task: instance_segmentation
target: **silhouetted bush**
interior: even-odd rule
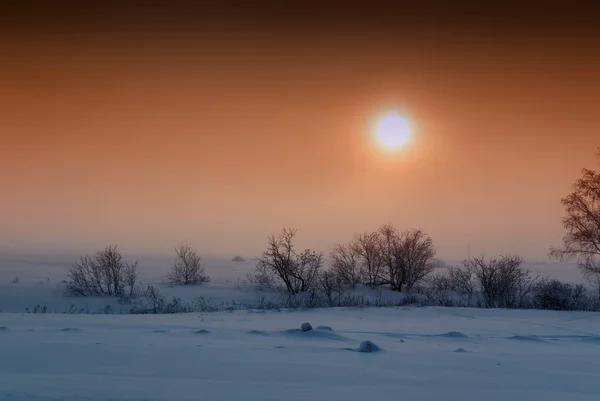
[[[308,291],[313,289],[317,281],[319,273],[323,265],[323,254],[308,249],[300,253],[296,252],[293,242],[296,231],[284,228],[277,237],[271,236],[268,241],[268,245],[267,249],[258,260],[256,271],[256,276],[264,280],[270,280],[274,279],[282,282],[288,292],[295,294]]]
[[[327,270],[321,272],[319,276],[317,289],[325,298],[327,300],[328,306],[340,306],[345,292],[346,286],[345,280],[341,277],[337,271],[333,270]]]
[[[353,244],[347,245],[337,244],[330,254],[332,271],[327,273],[329,274],[323,278],[333,278],[334,276],[338,279],[343,281],[347,286],[354,287],[364,281],[364,275],[361,266],[360,256],[357,251],[357,249],[353,247]]]
[[[589,308],[590,304],[590,300],[587,295],[585,287],[581,284],[574,284],[564,283],[557,280],[544,281],[537,285],[533,293],[533,303],[536,308],[556,310],[584,310]]]
[[[384,225],[380,230],[382,249],[384,264],[387,270],[387,281],[390,285],[391,289],[395,291],[409,290],[430,274],[435,268],[435,259],[436,251],[433,245],[432,239],[420,230],[410,230],[400,233],[392,225]]]
[[[515,255],[513,256],[504,256],[486,261],[483,256],[470,259],[463,262],[463,268],[473,272],[473,274],[479,286],[480,293],[483,299],[484,306],[490,308],[517,308],[526,306],[530,294],[539,280],[540,276],[532,277],[530,270],[523,268],[522,265],[525,261],[520,257]]]
[[[165,308],[166,302],[165,298],[156,286],[149,285],[146,290],[144,294],[145,299],[148,304],[150,309],[154,314],[161,313]]]
[[[134,298],[139,293],[137,285],[138,273],[137,269],[138,265],[137,261],[131,264],[123,260],[123,256],[118,250],[116,245],[110,245],[92,257],[86,255],[78,262],[73,264],[69,271],[66,283],[67,294],[74,296],[115,296],[126,299]]]
[[[211,281],[209,276],[205,275],[205,270],[200,257],[194,249],[188,244],[184,244],[175,248],[176,256],[167,277],[167,282],[172,285],[195,285]]]

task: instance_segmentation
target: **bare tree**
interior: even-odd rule
[[[409,290],[434,270],[436,261],[435,259],[436,251],[433,245],[432,239],[420,230],[410,230],[400,233],[392,226],[388,224],[383,226],[380,230],[382,247],[382,255],[388,274],[388,280],[392,290],[396,291]]]
[[[359,262],[359,256],[352,247],[351,245],[336,244],[330,255],[331,259],[331,266],[333,270],[332,274],[334,274],[349,286],[354,287],[362,282],[363,279],[361,269]]]
[[[355,241],[351,243],[350,247],[354,253],[358,255],[361,267],[361,275],[364,276],[365,282],[369,287],[373,288],[378,285],[383,281],[382,276],[382,272],[384,264],[384,255],[382,251],[382,239],[380,233],[376,232],[369,233],[364,233],[358,236]]]
[[[323,254],[308,249],[301,253],[297,252],[293,244],[293,239],[296,233],[296,230],[284,228],[278,236],[269,236],[267,249],[263,253],[261,257],[257,259],[257,273],[271,272],[275,278],[276,277],[283,282],[286,288],[290,293],[295,294],[308,291],[313,288],[317,280],[319,272],[323,265]]]
[[[410,230],[401,234],[400,239],[400,251],[396,256],[398,266],[404,271],[404,280],[407,291],[413,288],[412,287],[420,282],[435,269],[437,262],[435,258],[436,254],[432,239],[420,230]]]
[[[584,275],[589,281],[595,284],[600,284],[600,173],[589,169],[583,169],[581,178],[577,180],[573,186],[573,192],[560,201],[565,208],[566,216],[561,220],[566,231],[561,248],[551,248],[549,257],[563,261],[570,260],[577,260]],[[600,161],[600,146],[596,155]],[[599,296],[600,298],[600,285],[598,285]]]
[[[204,283],[210,281],[210,277],[205,274],[205,270],[200,257],[190,244],[182,244],[175,248],[176,255],[167,278],[168,283],[174,285],[194,285]]]
[[[82,258],[70,268],[67,280],[67,291],[70,295],[79,296],[116,296],[124,298],[131,298],[137,295],[138,262],[130,263],[124,261],[123,256],[116,245],[110,245],[103,250],[98,252],[92,257],[87,255]]]
[[[486,261],[484,256],[476,257],[464,261],[463,265],[472,271],[480,287],[482,297],[486,307],[497,308],[515,308],[522,307],[527,297],[533,290],[536,283],[540,280],[540,276],[531,277],[531,271],[522,267],[524,261],[519,255],[510,255],[491,259]]]

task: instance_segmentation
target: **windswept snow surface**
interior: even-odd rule
[[[600,393],[600,314],[580,312],[516,311],[438,308],[400,308],[396,309],[347,309],[265,313],[242,311],[206,314],[168,315],[58,315],[0,314],[0,400],[120,401],[157,400],[271,400],[275,401],[314,400],[413,400],[508,401],[527,400],[560,401],[597,400]],[[366,340],[374,342],[381,350],[376,353],[357,352],[360,343]],[[315,329],[307,332],[299,330],[302,322],[310,322]]]

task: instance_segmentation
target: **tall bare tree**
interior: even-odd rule
[[[205,273],[205,269],[201,261],[201,257],[197,253],[195,249],[189,244],[182,244],[175,248],[176,256],[172,264],[167,277],[168,284],[177,285],[194,285],[210,281],[210,279]]]
[[[296,251],[293,242],[297,230],[284,228],[278,236],[269,236],[267,249],[263,252],[262,256],[257,259],[257,271],[262,272],[269,271],[280,280],[282,281],[288,291],[293,294],[307,291],[313,288],[317,281],[319,273],[323,265],[323,253],[312,251],[308,249],[300,253]]]
[[[576,181],[570,194],[560,201],[565,209],[566,215],[562,221],[566,233],[563,238],[563,245],[559,248],[551,248],[550,257],[561,260],[577,260],[584,276],[597,285],[600,297],[600,173],[584,168],[582,172],[582,177]],[[600,146],[597,151],[597,156],[600,162]]]

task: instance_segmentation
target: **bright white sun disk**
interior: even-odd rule
[[[384,147],[392,149],[399,148],[407,142],[410,136],[410,128],[407,121],[401,116],[397,114],[386,114],[377,120],[375,128],[375,135],[378,142]]]

